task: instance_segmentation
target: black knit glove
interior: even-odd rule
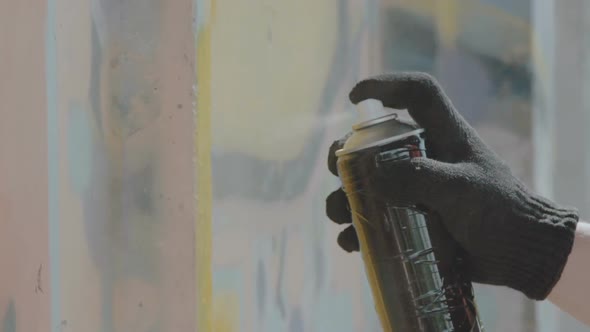
[[[410,202],[428,212],[437,214],[447,229],[464,250],[467,272],[473,282],[507,286],[520,291],[530,298],[538,300],[545,299],[559,279],[572,247],[578,216],[576,210],[559,206],[532,193],[524,184],[514,177],[506,164],[482,142],[475,131],[454,108],[451,102],[439,85],[431,76],[421,73],[402,73],[371,78],[358,83],[350,93],[350,100],[355,104],[366,99],[379,99],[387,107],[398,109],[407,109],[415,121],[425,129],[427,154],[430,159],[418,158],[393,163],[376,174],[372,180],[382,198],[393,201]],[[327,213],[330,219],[340,224],[352,222],[346,197],[341,188],[327,198]],[[352,225],[339,234],[338,243],[348,252],[359,250],[358,238]],[[328,161],[330,171],[336,175],[336,158],[334,154],[345,143],[344,139],[334,142],[330,150]]]

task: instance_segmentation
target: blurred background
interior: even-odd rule
[[[346,95],[356,81],[369,75],[398,70],[419,70],[434,73],[466,119],[527,184],[556,201],[576,206],[587,219],[590,194],[590,149],[583,144],[590,141],[590,99],[584,92],[590,88],[590,43],[584,32],[590,27],[590,4],[585,1],[529,0],[268,0],[246,1],[212,0],[4,0],[0,5],[0,332],[60,331],[344,332],[380,330],[360,258],[340,250],[335,242],[339,228],[324,216],[324,199],[340,183],[326,169],[326,153],[331,142],[347,132],[356,117]],[[476,286],[477,302],[487,331],[590,331],[549,304],[530,302],[517,293],[500,287]]]

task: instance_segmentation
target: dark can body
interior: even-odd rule
[[[369,135],[373,141],[368,144],[365,138],[362,146],[349,146],[338,152],[338,166],[339,174],[351,208],[353,223],[359,237],[361,252],[378,314],[385,331],[471,332],[484,331],[477,315],[472,286],[461,269],[460,249],[436,218],[407,203],[386,201],[376,195],[369,179],[374,172],[388,163],[401,159],[426,156],[423,130],[417,130],[403,123],[396,124],[395,117],[358,129],[357,135],[368,134],[362,130],[391,130],[395,135],[386,139],[375,141],[382,133],[376,136],[374,132]]]

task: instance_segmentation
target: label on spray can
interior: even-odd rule
[[[471,283],[467,280],[461,267],[460,249],[437,219],[407,202],[390,202],[377,196],[369,178],[380,168],[395,161],[417,157],[426,157],[424,131],[411,121],[400,119],[397,113],[384,109],[380,101],[369,100],[359,104],[362,121],[353,127],[353,132],[341,150],[337,151],[338,161],[338,171],[351,208],[353,223],[358,235],[365,268],[373,294],[376,308],[385,332],[404,331],[462,332],[483,331],[476,310]]]

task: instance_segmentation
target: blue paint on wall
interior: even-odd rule
[[[212,286],[213,290],[213,294],[217,294],[227,292],[227,293],[236,295],[238,299],[238,308],[244,308],[248,305],[252,305],[252,303],[245,297],[244,278],[242,271],[238,268],[233,268],[229,267],[227,268],[219,268],[213,271],[212,279],[213,283]],[[240,309],[237,316],[238,326],[243,326],[243,317]],[[239,331],[243,331],[241,328]]]
[[[16,332],[16,311],[15,304],[13,299],[11,299],[2,319],[2,332]]]
[[[302,314],[300,308],[296,307],[291,312],[289,322],[289,326],[288,331],[291,332],[304,332],[304,322]]]
[[[47,140],[48,162],[48,206],[49,240],[50,282],[52,295],[50,305],[50,313],[51,331],[56,332],[61,331],[61,308],[60,263],[59,259],[60,254],[59,199],[59,141],[60,127],[59,129],[57,63],[56,0],[47,0],[47,10],[45,44],[46,89],[47,107]]]
[[[266,286],[267,282],[266,277],[266,270],[264,262],[265,261],[259,260],[257,264],[256,290],[257,298],[258,319],[260,320],[263,319],[264,315],[266,296]]]
[[[315,326],[317,331],[328,331],[349,332],[353,332],[355,327],[352,313],[355,311],[352,304],[356,301],[351,294],[331,293],[331,294],[327,292],[320,297],[319,296],[312,316],[313,326]]]
[[[528,20],[530,17],[531,7],[531,1],[529,0],[522,1],[506,0],[481,0],[482,3],[486,3],[510,14]]]
[[[68,157],[70,182],[72,183],[73,188],[78,194],[82,194],[86,190],[90,183],[91,179],[93,146],[92,137],[93,130],[91,126],[91,120],[87,111],[78,103],[72,103],[69,108],[67,129],[68,137]]]

